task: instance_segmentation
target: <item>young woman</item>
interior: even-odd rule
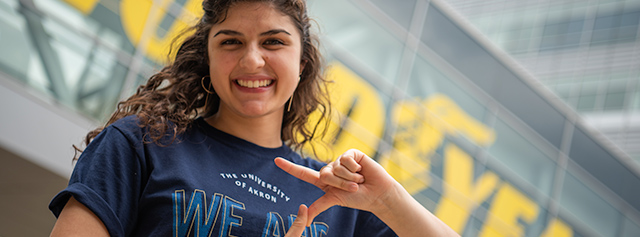
[[[106,127],[97,129],[86,136],[88,145],[77,162],[68,187],[51,200],[50,208],[58,218],[52,236],[366,236],[434,236],[457,235],[410,196],[381,166],[361,152],[351,149],[330,164],[302,158],[289,147],[299,148],[317,134],[305,126],[309,114],[319,107],[328,108],[323,96],[320,57],[311,35],[304,0],[243,1],[239,0],[204,0],[204,16],[178,50],[175,61],[156,74],[129,99],[121,103]]]

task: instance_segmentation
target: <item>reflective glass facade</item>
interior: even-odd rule
[[[514,65],[513,61],[473,32],[465,22],[440,1],[328,0],[309,0],[310,15],[317,19],[328,66],[327,75],[336,82],[330,86],[336,112],[321,157],[334,157],[348,148],[358,148],[371,155],[427,208],[464,236],[640,236],[640,178],[637,171],[606,146],[578,120],[575,113],[555,101],[537,85],[528,73]],[[97,120],[104,120],[119,99],[130,95],[135,87],[160,68],[168,40],[198,13],[198,0],[155,1],[127,0],[1,0],[0,5],[1,48],[0,67],[4,77],[24,83],[34,93]],[[571,47],[575,40],[568,36],[558,40],[559,34],[572,35],[583,23],[576,20],[548,26],[546,47]]]
[[[607,0],[587,1],[562,0],[558,1],[534,0],[521,3],[505,0],[490,1],[468,0],[443,0],[448,4],[496,46],[503,50],[515,59],[567,105],[582,114],[588,123],[597,129],[632,158],[640,163],[640,92],[640,60],[637,56],[640,52],[640,1],[634,0],[611,1]]]

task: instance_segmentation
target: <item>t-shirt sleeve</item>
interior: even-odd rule
[[[116,127],[112,125],[106,128],[88,145],[79,158],[70,179],[68,187],[54,197],[49,206],[51,210],[57,218],[71,196],[87,207],[97,216],[101,219],[112,236],[123,236],[131,230],[137,217],[137,201],[141,191],[143,170],[141,158],[142,146],[141,139],[137,142],[136,127],[130,126],[131,130]]]

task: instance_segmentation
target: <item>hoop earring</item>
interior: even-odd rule
[[[204,79],[208,77],[210,78],[210,76],[206,75],[208,76],[203,76],[201,80],[201,84],[204,90],[209,94],[214,94],[215,92],[208,90],[207,87],[204,86]],[[209,83],[209,87],[211,87],[211,83]]]
[[[294,91],[290,98],[287,110],[287,112],[290,112],[292,101],[295,93],[295,89]],[[301,79],[301,75],[303,74],[300,74],[298,78],[298,81],[302,80]]]
[[[215,92],[208,90],[206,86],[205,88],[204,81],[204,79],[207,77],[211,78],[209,77],[211,76],[206,75],[208,76],[203,76],[201,80],[201,84],[203,88],[206,92],[207,94],[205,98],[205,106],[204,104],[205,109],[208,108],[208,100],[209,94],[214,94]],[[211,83],[209,83],[209,87],[211,87]]]
[[[295,90],[294,92],[291,96],[289,102],[287,110],[287,112],[290,112],[292,102],[294,94],[295,94]]]

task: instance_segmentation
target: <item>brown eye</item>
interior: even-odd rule
[[[227,39],[229,40],[225,40],[221,42],[221,45],[231,45],[240,44],[242,43],[238,40],[234,39]]]
[[[269,39],[264,42],[265,45],[284,45],[284,42],[282,40],[276,39]]]

